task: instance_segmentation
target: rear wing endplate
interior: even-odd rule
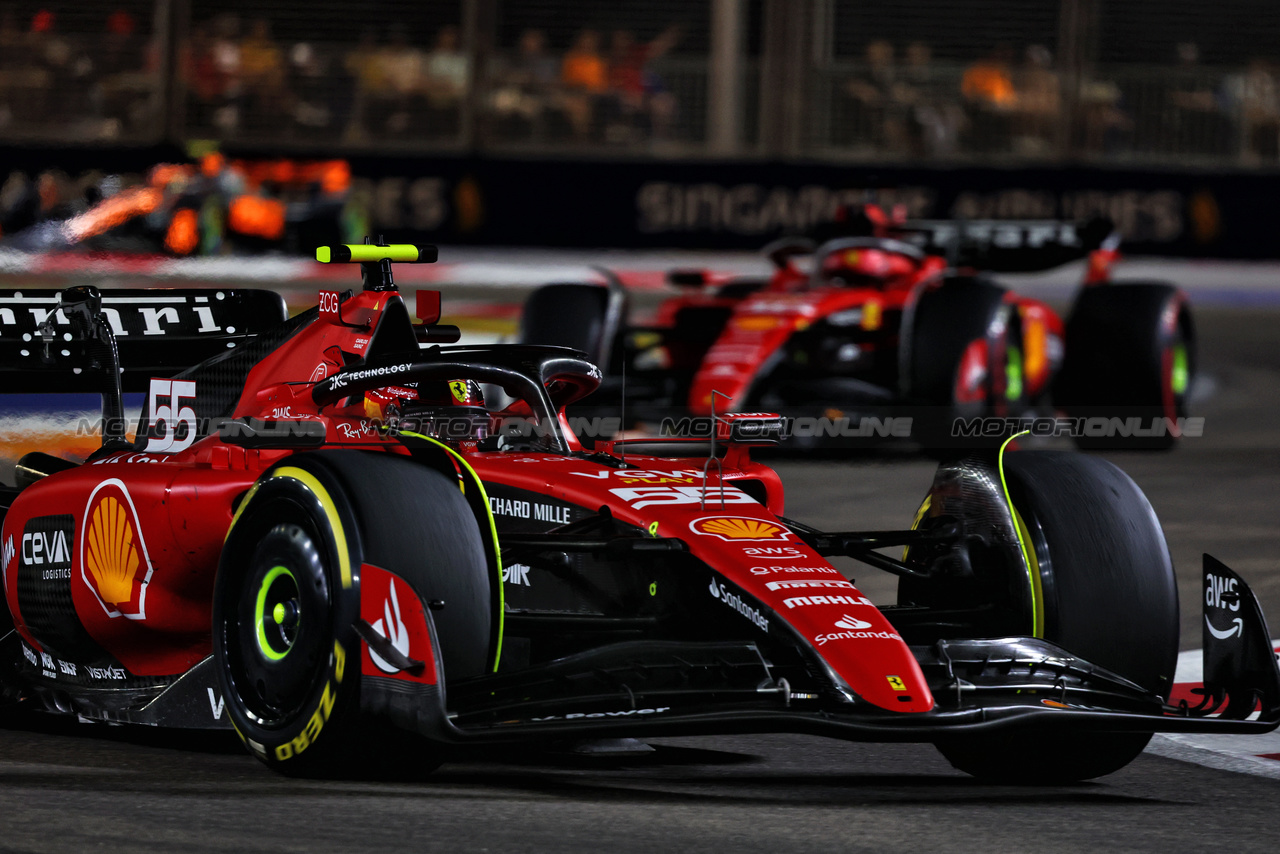
[[[910,220],[892,228],[892,236],[917,246],[929,254],[946,256],[956,268],[969,266],[992,272],[1032,272],[1048,270],[1087,256],[1092,250],[1115,247],[1109,244],[1118,242],[1114,226],[1109,220],[1099,218],[1082,223],[1054,220]]]

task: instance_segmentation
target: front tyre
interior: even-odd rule
[[[359,567],[358,533],[342,493],[323,468],[298,457],[266,474],[244,501],[233,522],[220,562],[213,599],[214,650],[220,685],[232,723],[250,750],[267,764],[287,773],[308,775],[333,772],[345,766],[359,725],[360,645],[353,626],[359,615],[359,591],[351,569]]]
[[[1095,457],[1065,452],[1026,451],[1007,454],[1004,464],[1008,489],[1040,585],[1031,603],[1037,634],[1084,659],[1115,672],[1166,699],[1172,687],[1179,637],[1177,588],[1171,558],[1155,513],[1137,485],[1116,466]],[[943,754],[956,768],[979,777],[1013,782],[1042,784],[1074,782],[1110,774],[1134,760],[1151,738],[1151,733],[1025,730],[997,735],[956,738],[937,744]]]

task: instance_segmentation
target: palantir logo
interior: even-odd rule
[[[869,628],[873,625],[869,622],[863,621],[846,614],[839,620],[835,622],[835,627],[851,630],[861,630]]]
[[[408,629],[402,619],[394,579],[389,586],[389,597],[384,602],[383,617],[372,624],[373,631],[386,638],[403,655],[408,657],[410,646]],[[372,661],[377,668],[387,673],[397,673],[401,669],[390,664],[380,657],[370,647],[369,652]]]

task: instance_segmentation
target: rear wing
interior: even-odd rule
[[[283,298],[272,291],[252,289],[173,289],[151,288],[107,290],[102,293],[102,310],[118,342],[123,392],[146,392],[151,376],[167,377],[247,341],[289,318]],[[84,341],[76,340],[69,320],[59,308],[59,289],[0,289],[0,377],[5,393],[94,392],[102,388],[101,372],[91,369],[93,361]]]
[[[1032,272],[1048,270],[1087,256],[1096,249],[1115,249],[1118,245],[1118,234],[1110,220],[1099,218],[1082,223],[1053,220],[909,220],[888,229],[892,236],[921,248],[928,254],[946,256],[953,267],[973,267],[990,272]]]

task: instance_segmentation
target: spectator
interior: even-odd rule
[[[498,66],[490,105],[502,126],[501,136],[543,136],[544,120],[548,112],[557,105],[558,71],[556,60],[547,54],[545,34],[541,29],[527,29],[520,35],[516,55]]]
[[[132,15],[121,9],[115,9],[106,20],[106,32],[98,66],[100,72],[109,75],[140,70],[143,64],[138,49],[136,34],[136,21]]]
[[[251,131],[260,132],[273,126],[284,112],[288,98],[285,86],[285,69],[282,51],[272,37],[269,20],[259,17],[252,22],[250,34],[240,45],[240,73],[246,98],[246,124]]]
[[[423,86],[424,57],[421,51],[411,46],[405,29],[398,25],[391,29],[389,43],[377,52],[378,71],[384,88],[370,92],[371,119],[376,117],[386,132],[397,135],[403,135],[416,128],[413,124],[415,117],[420,117]]]
[[[607,66],[600,52],[600,35],[598,31],[586,29],[579,33],[570,51],[565,55],[561,67],[561,82],[565,88],[564,105],[576,138],[580,140],[587,140],[592,134],[597,102],[607,93],[608,82]]]
[[[427,56],[425,66],[425,85],[429,98],[440,104],[456,105],[462,98],[469,86],[469,58],[459,47],[459,32],[456,26],[446,26],[439,31],[435,46]]]
[[[1229,81],[1231,99],[1239,114],[1241,127],[1241,158],[1247,163],[1256,163],[1261,160],[1274,162],[1280,155],[1280,93],[1269,61],[1263,58],[1254,58],[1250,62],[1245,72]]]
[[[383,91],[385,84],[382,71],[381,52],[377,44],[376,32],[370,27],[362,32],[359,43],[342,59],[348,82],[347,87],[352,93],[349,115],[343,138],[345,142],[363,142],[367,136],[366,123],[370,102],[376,100]]]
[[[106,19],[105,34],[98,50],[92,94],[98,113],[103,119],[101,136],[114,137],[125,131],[138,128],[149,116],[149,106],[158,84],[157,69],[147,70],[147,56],[137,32],[137,23],[133,15],[117,7]]]
[[[616,142],[627,142],[639,134],[650,132],[657,138],[665,138],[675,109],[674,97],[662,87],[660,80],[650,71],[650,64],[671,50],[681,37],[679,28],[672,25],[648,43],[638,42],[630,30],[616,29],[612,35],[608,70],[609,86],[616,112],[614,119],[606,128],[606,138]]]
[[[1084,134],[1083,149],[1090,153],[1114,154],[1123,149],[1131,135],[1134,123],[1124,108],[1122,91],[1115,82],[1107,80],[1087,80],[1080,86],[1079,99]]]
[[[1011,116],[1017,102],[1017,94],[1012,81],[1011,70],[1013,51],[1010,45],[999,45],[988,54],[972,63],[964,72],[961,83],[961,93],[964,100],[968,119],[969,143],[971,149],[985,154],[1007,150],[1011,137]]]
[[[294,44],[289,52],[289,62],[290,76],[287,87],[292,96],[291,112],[295,122],[300,128],[322,131],[328,129],[333,123],[335,109],[338,105],[349,103],[350,95],[345,90],[345,81],[331,75],[328,61],[308,42],[303,41]]]
[[[1215,76],[1208,73],[1201,65],[1198,45],[1194,42],[1183,42],[1176,45],[1176,67],[1168,76],[1171,82],[1166,94],[1166,103],[1162,122],[1164,147],[1175,153],[1227,154],[1230,149],[1232,130],[1212,81]]]
[[[439,31],[434,47],[426,57],[423,82],[428,108],[428,128],[434,136],[454,136],[459,132],[462,102],[469,87],[470,62],[468,57],[460,48],[459,28],[447,25]]]
[[[86,87],[78,85],[79,79],[89,70],[75,54],[71,44],[57,32],[57,16],[50,9],[40,9],[32,15],[29,31],[30,59],[34,73],[30,77],[32,88],[31,116],[44,121],[55,123],[64,127],[78,115],[83,115],[87,106],[65,95],[81,96],[86,92]]]
[[[1012,83],[1010,71],[1012,48],[1007,45],[1000,45],[994,50],[970,65],[963,74],[961,85],[961,93],[965,99],[983,108],[1007,110],[1013,107],[1016,101],[1016,91]]]
[[[1015,151],[1022,154],[1035,155],[1046,155],[1053,147],[1055,133],[1061,122],[1061,101],[1059,77],[1052,67],[1052,55],[1044,45],[1032,45],[1027,48],[1024,64],[1016,76],[1017,85],[1015,103],[1016,114],[1013,126]]]
[[[904,52],[905,61],[899,80],[893,87],[895,99],[910,106],[910,120],[907,127],[913,153],[920,155],[943,156],[954,154],[958,147],[958,135],[965,121],[963,110],[953,97],[945,96],[932,63],[932,51],[928,44],[918,41],[908,44]]]
[[[0,12],[0,129],[10,126],[15,117],[22,114],[28,98],[26,91],[31,84],[29,77],[34,69],[30,67],[27,45],[16,14],[12,7],[6,6]],[[12,176],[9,181],[5,186],[11,186]]]
[[[230,135],[237,131],[241,123],[241,103],[244,91],[241,76],[241,59],[239,33],[239,18],[233,13],[224,13],[216,18],[213,23],[212,58],[218,72],[225,81],[220,104],[213,113],[213,124],[220,133]]]
[[[845,83],[845,92],[852,98],[853,106],[851,118],[852,131],[850,141],[863,140],[882,150],[902,150],[907,138],[906,125],[908,106],[899,99],[902,93],[898,86],[898,78],[893,45],[885,39],[869,42],[865,49],[865,66],[860,74]]]
[[[206,25],[194,26],[182,54],[180,68],[189,99],[190,122],[201,132],[206,132],[213,124],[214,113],[221,104],[228,82],[214,55],[214,45]]]

